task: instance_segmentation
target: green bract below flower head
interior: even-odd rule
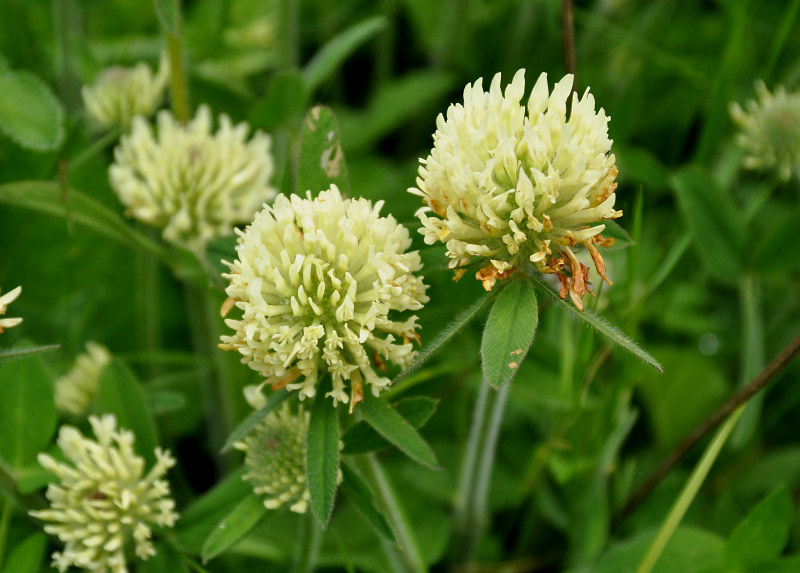
[[[567,75],[549,92],[546,73],[540,75],[525,106],[521,103],[525,91],[524,70],[519,70],[503,94],[500,73],[495,76],[488,92],[483,91],[481,79],[464,89],[464,103],[449,106],[446,117],[439,115],[431,154],[421,161],[416,187],[408,191],[422,197],[426,206],[417,211],[423,226],[420,231],[428,244],[444,242],[458,279],[474,258],[481,264],[476,276],[488,290],[523,264],[532,263],[539,272],[556,274],[561,282],[561,298],[569,296],[582,309],[582,297],[587,290],[588,268],[577,260],[575,249],[580,244],[589,250],[599,273],[606,282],[605,265],[595,245],[608,246],[614,242],[599,235],[606,227],[598,222],[623,215],[614,209],[617,168],[607,131],[608,118],[602,108],[596,112],[594,98],[587,90],[581,99],[573,93],[568,118],[567,103],[572,92],[573,76]]]
[[[150,125],[141,117],[134,118],[131,134],[122,138],[109,172],[111,184],[130,215],[146,223],[163,228],[164,239],[195,251],[201,251],[210,240],[232,233],[234,225],[249,221],[264,201],[271,199],[277,191],[268,185],[273,172],[273,162],[270,154],[271,142],[269,136],[257,131],[248,142],[249,125],[242,123],[234,126],[227,115],[220,116],[220,129],[213,135],[211,112],[207,106],[201,106],[195,118],[183,127],[167,110],[158,114],[158,134],[154,134]]]
[[[9,304],[15,300],[21,292],[21,286],[18,286],[0,297],[0,317],[2,317],[6,313]],[[7,318],[0,318],[0,335],[3,333],[4,329],[14,327],[21,323],[23,319],[18,317],[14,318],[11,317]]]
[[[146,64],[140,63],[131,68],[116,66],[103,70],[92,85],[83,87],[81,93],[88,116],[96,124],[106,129],[117,125],[127,128],[135,116],[140,115],[148,117],[154,113],[162,101],[169,77],[169,67],[165,58],[162,59],[158,73],[154,75]]]
[[[749,100],[746,105],[746,111],[737,103],[731,103],[730,112],[734,121],[741,129],[736,141],[747,153],[743,164],[750,169],[774,169],[782,180],[787,181],[794,174],[800,178],[800,93],[789,93],[781,86],[777,87],[774,93],[770,93],[763,81],[758,81],[755,86],[759,101]]]
[[[49,484],[46,495],[51,503],[51,509],[30,512],[32,516],[47,522],[44,528],[47,533],[57,536],[65,545],[64,551],[53,553],[53,566],[63,572],[73,566],[97,573],[128,573],[125,551],[130,541],[134,542],[136,557],[145,560],[156,553],[151,539],[151,525],[171,527],[178,517],[173,500],[169,498],[169,484],[161,478],[176,462],[169,453],[160,449],[155,449],[156,463],[144,476],[145,461],[133,449],[134,436],[129,430],[118,430],[115,416],[106,415],[101,418],[91,416],[89,420],[97,440],[84,437],[75,427],[62,426],[57,442],[68,462],[60,462],[46,454],[39,454],[39,463],[60,480],[60,484]]]
[[[235,304],[243,313],[240,320],[225,320],[236,333],[222,337],[222,348],[241,352],[242,361],[265,377],[265,383],[300,391],[300,398],[315,396],[319,378],[330,375],[334,386],[329,394],[335,402],[351,402],[351,407],[362,399],[365,382],[376,396],[391,380],[376,373],[387,360],[404,367],[413,359],[412,340],[418,340],[416,315],[401,321],[399,312],[420,309],[428,299],[422,279],[413,274],[422,268],[418,252],[405,252],[412,245],[408,231],[392,217],[379,216],[383,201],[374,205],[366,199],[343,199],[335,184],[315,197],[278,196],[272,207],[266,206],[240,236],[237,248],[238,259],[228,264],[231,273],[222,275],[230,280],[223,315]]]
[[[287,403],[279,409],[273,411],[241,441],[233,445],[245,453],[245,462],[248,472],[243,476],[253,487],[255,493],[262,495],[265,507],[274,510],[289,503],[291,512],[306,513],[310,496],[306,478],[306,437],[308,429],[309,414],[301,408],[296,415],[291,412]]]

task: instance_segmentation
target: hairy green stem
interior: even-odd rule
[[[176,21],[176,30],[173,32],[165,28],[164,32],[166,36],[168,57],[170,68],[170,89],[171,107],[177,119],[184,124],[188,122],[190,116],[187,84],[184,67],[182,45],[182,17],[180,9],[180,0],[177,0],[178,10]]]
[[[456,527],[458,528],[455,549],[455,564],[467,564],[468,572],[488,520],[487,500],[492,470],[494,463],[497,442],[510,386],[510,381],[495,392],[489,392],[487,397],[479,396],[473,423],[477,420],[480,427],[477,436],[473,434],[473,427],[470,432],[470,439],[476,438],[479,445],[468,443],[468,451],[464,462],[470,462],[474,467],[474,478],[469,480],[464,492],[459,488],[460,503],[464,503],[464,507],[457,515]],[[473,447],[478,449],[477,459],[471,460]],[[462,467],[462,480],[468,468]],[[484,421],[483,419],[490,410],[492,414]],[[484,380],[481,387],[488,387],[488,383]]]
[[[428,569],[422,556],[416,537],[402,508],[399,500],[388,477],[374,454],[365,454],[361,462],[361,467],[365,476],[371,483],[378,499],[384,510],[388,521],[397,541],[403,571],[410,573],[427,573]]]
[[[747,273],[742,275],[739,282],[739,295],[741,318],[741,359],[739,381],[739,388],[743,388],[764,366],[765,358],[763,325],[760,307],[760,290],[758,279],[752,274]],[[746,444],[753,435],[758,424],[763,400],[763,394],[759,394],[749,401],[745,409],[741,422],[736,429],[731,439],[731,444],[735,447],[740,447]]]
[[[300,521],[299,541],[294,560],[293,573],[311,573],[315,570],[320,546],[320,527],[311,511],[308,511]]]
[[[477,472],[476,467],[481,444],[481,438],[488,408],[489,385],[481,381],[478,394],[473,413],[461,468],[454,506],[454,519],[457,528],[466,530],[466,525],[460,528],[459,524],[465,524],[468,518],[472,501],[471,497],[474,479]]]
[[[3,568],[5,549],[10,523],[11,517],[13,510],[13,504],[10,497],[6,497],[3,501],[2,515],[0,515],[0,570]]]
[[[687,511],[705,480],[712,466],[743,411],[743,407],[739,407],[717,431],[702,456],[675,502],[643,559],[636,570],[636,573],[650,573],[657,562],[668,542]]]

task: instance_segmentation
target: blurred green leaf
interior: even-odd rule
[[[430,468],[437,469],[439,464],[433,451],[424,439],[412,426],[407,420],[381,398],[372,396],[371,392],[367,391],[364,395],[364,399],[356,408],[362,414],[367,423],[375,429],[381,435],[415,461]]]
[[[221,452],[226,452],[232,447],[234,443],[240,440],[258,424],[273,410],[285,400],[290,397],[290,393],[287,389],[283,388],[272,393],[264,406],[258,410],[250,414],[231,434],[226,441]]]
[[[327,375],[319,385],[311,408],[309,421],[306,456],[307,460],[307,477],[313,513],[324,529],[326,528],[332,512],[335,500],[340,461],[338,416],[336,407],[332,403],[330,397],[325,395],[331,390],[331,379]]]
[[[800,267],[800,249],[796,240],[798,221],[800,221],[800,207],[794,207],[769,214],[768,224],[763,233],[757,234],[755,247],[748,261],[751,268],[759,273],[779,274]]]
[[[167,32],[174,36],[178,35],[180,26],[180,0],[154,0],[154,7],[159,20],[161,24]]]
[[[533,285],[527,280],[514,280],[503,288],[495,299],[489,314],[483,333],[481,349],[484,379],[495,388],[499,387],[513,379],[520,365],[525,358],[533,341],[538,324],[538,304]]]
[[[143,388],[130,370],[118,358],[113,358],[100,377],[97,394],[94,401],[94,411],[98,414],[115,414],[119,427],[132,431],[136,439],[135,446],[136,451],[145,458],[149,466],[155,462],[155,449],[159,444],[154,421],[148,408]]]
[[[348,195],[350,191],[349,177],[336,117],[330,108],[323,106],[315,106],[306,115],[301,133],[300,154],[297,176],[296,190],[302,197],[308,190],[314,195],[328,188],[335,183],[343,195]]]
[[[678,198],[682,213],[687,223],[701,258],[708,269],[717,279],[730,283],[736,281],[741,270],[745,239],[742,219],[728,192],[720,186],[708,170],[699,166],[690,166],[677,173],[671,180],[671,185]]]
[[[344,433],[343,440],[345,446],[341,453],[350,455],[367,453],[387,448],[392,445],[365,421],[359,421]],[[396,408],[400,415],[410,423],[414,428],[418,429],[422,427],[434,413],[438,404],[438,400],[420,396],[401,400],[390,405]]]
[[[186,404],[186,400],[183,394],[174,391],[164,390],[159,391],[150,391],[146,394],[146,398],[148,409],[157,415],[173,412],[183,409]]]
[[[250,113],[250,123],[256,128],[272,131],[287,124],[292,119],[302,114],[305,109],[308,97],[308,92],[300,72],[294,69],[277,72],[269,85],[263,98],[256,103]]]
[[[184,556],[179,553],[170,543],[162,541],[155,541],[155,547],[156,553],[148,559],[143,561],[139,559],[136,563],[136,573],[186,573],[189,571]],[[204,573],[205,570],[193,566],[194,573]]]
[[[355,50],[377,33],[386,27],[386,19],[381,16],[375,16],[364,20],[351,26],[334,37],[317,52],[304,68],[303,73],[303,79],[308,93],[312,93],[340,67]]]
[[[210,534],[203,546],[201,554],[204,564],[229,548],[247,534],[268,512],[260,495],[252,493],[243,500],[227,515],[222,520]]]
[[[108,237],[130,246],[142,248],[165,261],[170,261],[164,248],[147,237],[128,226],[120,217],[103,205],[78,191],[70,189],[64,194],[58,183],[46,181],[21,181],[0,185],[0,202],[22,207],[48,214],[59,216],[92,229]]]
[[[732,568],[740,568],[776,559],[780,556],[789,538],[789,529],[792,523],[795,512],[790,493],[786,487],[781,487],[761,501],[737,527],[729,539],[726,549],[726,561]]]
[[[533,273],[532,277],[538,284],[540,290],[551,296],[558,304],[573,316],[581,320],[605,336],[611,341],[634,355],[659,372],[664,372],[659,362],[615,326],[589,309],[582,311],[578,310],[573,304],[560,298],[557,292],[537,273]]]
[[[222,262],[225,261],[232,262],[238,257],[235,248],[238,242],[238,236],[234,235],[227,235],[227,236],[215,238],[207,244],[204,256],[204,262],[211,284],[219,288],[225,288],[229,282],[220,275],[229,272],[229,267]]]
[[[46,84],[33,74],[23,71],[16,71],[0,68],[0,130],[16,142],[24,147],[38,151],[51,151],[60,147],[64,139],[64,111],[61,104]]]
[[[45,555],[45,551],[47,546],[47,536],[43,533],[36,533],[29,536],[13,548],[7,559],[3,565],[3,570],[15,573],[35,573],[40,570],[40,565]]]
[[[369,487],[353,468],[344,462],[341,467],[343,476],[342,489],[353,502],[361,513],[379,534],[388,540],[394,542],[395,540],[394,536],[386,518],[375,506],[373,502],[373,494]]]
[[[22,468],[34,462],[38,453],[43,450],[48,443],[56,428],[57,417],[53,396],[53,384],[40,356],[36,355],[28,358],[3,362],[0,366],[0,456],[14,468]]]

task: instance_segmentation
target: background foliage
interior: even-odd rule
[[[454,568],[467,543],[481,571],[634,571],[703,448],[697,448],[631,513],[622,515],[624,502],[677,443],[796,336],[800,319],[799,183],[742,170],[727,103],[752,99],[755,79],[796,89],[800,86],[799,1],[579,1],[575,8],[577,79],[607,111],[619,167],[618,203],[627,233],[605,257],[613,287],[603,287],[588,306],[621,327],[662,363],[664,375],[649,369],[540,297],[537,337],[508,392],[484,515],[456,494],[474,403],[486,392],[480,375],[481,331],[488,312],[449,341],[422,368],[388,392],[389,400],[431,397],[439,404],[422,431],[442,469],[426,470],[395,449],[377,454],[418,542],[421,559],[436,572]],[[108,345],[117,359],[105,375],[116,381],[96,407],[117,413],[122,425],[137,430],[138,445],[159,443],[174,450],[180,462],[169,476],[182,518],[160,545],[158,557],[136,566],[136,571],[285,571],[305,549],[298,545],[308,521],[286,511],[261,519],[240,476],[236,454],[220,457],[221,440],[206,424],[203,380],[209,371],[222,372],[233,389],[258,380],[234,356],[197,353],[197,338],[214,337],[183,304],[193,296],[187,281],[206,287],[207,274],[196,260],[163,254],[152,231],[126,220],[106,177],[112,146],[87,125],[78,91],[106,66],[146,61],[155,66],[165,43],[163,30],[177,27],[171,1],[149,4],[131,0],[2,1],[0,7],[0,284],[4,292],[21,283],[24,291],[11,310],[25,322],[2,335],[2,346],[59,344],[59,348],[37,358],[0,363],[0,455],[11,482],[5,484],[3,571],[44,570],[52,547],[22,510],[47,480],[33,460],[55,432],[56,414],[46,397],[54,376],[64,372],[89,339]],[[385,210],[413,229],[419,200],[406,192],[429,149],[436,116],[461,97],[464,84],[502,72],[506,81],[523,66],[530,86],[541,70],[554,81],[565,74],[558,0],[332,1],[193,0],[184,2],[182,31],[192,109],[202,102],[274,135],[278,185],[285,193],[313,187],[315,174],[294,169],[304,114],[311,105],[322,102],[336,112],[353,195],[386,201]],[[797,363],[751,403],[654,571],[800,571],[800,526],[795,509],[800,485],[800,439],[794,414],[800,400]],[[317,566],[322,571],[387,571],[387,543],[356,505],[357,492],[343,495],[320,542]],[[441,247],[428,247],[412,232],[423,257],[431,304],[421,313],[423,345],[482,294],[477,281],[452,282]],[[199,556],[212,529],[239,504],[256,527],[201,568]],[[80,193],[106,208],[86,213],[80,206]],[[229,418],[239,422],[248,411],[240,398]],[[71,212],[60,199],[72,195]],[[216,288],[212,304],[225,298]]]

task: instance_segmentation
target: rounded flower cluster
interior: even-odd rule
[[[86,414],[97,391],[100,377],[112,358],[107,348],[90,340],[86,346],[86,352],[78,356],[73,366],[69,372],[55,381],[55,405],[59,411],[77,416],[82,416]]]
[[[751,100],[746,103],[746,111],[737,103],[731,103],[730,110],[733,121],[741,128],[736,140],[747,153],[744,162],[745,166],[752,169],[774,169],[782,180],[787,181],[794,174],[800,178],[800,93],[789,93],[781,86],[777,87],[774,93],[770,93],[763,81],[758,81],[755,86],[758,101]]]
[[[105,69],[91,86],[84,86],[81,93],[86,110],[92,121],[102,128],[109,128],[118,125],[127,128],[135,116],[140,115],[148,117],[154,113],[162,101],[169,77],[169,70],[166,59],[162,59],[158,73],[154,74],[146,64],[140,63],[131,68],[117,66]]]
[[[39,454],[39,464],[59,478],[60,484],[49,484],[46,494],[51,504],[51,509],[30,512],[32,516],[47,522],[44,531],[57,536],[65,545],[64,551],[53,553],[53,566],[63,572],[73,566],[99,573],[128,573],[124,551],[129,541],[133,540],[137,557],[144,560],[155,554],[151,536],[151,524],[170,528],[178,517],[173,500],[169,498],[169,484],[161,478],[176,462],[169,453],[157,448],[155,466],[144,476],[144,460],[133,451],[134,436],[129,430],[118,430],[115,416],[106,415],[101,418],[91,416],[89,420],[97,440],[84,437],[75,427],[63,426],[59,433],[58,444],[68,462],[60,462],[46,454]]]
[[[289,503],[291,512],[306,513],[310,496],[306,479],[306,464],[305,457],[309,415],[300,408],[297,414],[293,414],[286,403],[279,409],[273,411],[241,441],[233,445],[245,453],[245,462],[248,472],[243,476],[253,487],[255,493],[264,496],[264,505],[269,509],[276,509]]]
[[[562,299],[569,295],[580,309],[582,296],[587,292],[588,269],[575,255],[576,246],[582,245],[590,252],[600,276],[607,281],[604,264],[596,246],[608,246],[614,241],[600,236],[605,227],[600,221],[620,217],[622,212],[614,210],[617,168],[607,131],[608,118],[602,108],[596,112],[594,99],[587,89],[582,98],[572,94],[569,115],[566,106],[572,92],[573,76],[567,75],[549,92],[546,73],[540,75],[525,106],[521,103],[525,91],[524,70],[519,70],[503,94],[500,73],[495,76],[487,93],[482,89],[482,79],[464,88],[464,103],[449,106],[446,117],[439,115],[431,154],[421,161],[416,187],[408,191],[422,197],[426,206],[417,211],[423,226],[421,230],[427,244],[446,243],[451,268],[457,269],[456,278],[461,278],[475,257],[480,266],[476,276],[487,290],[529,261],[540,272],[558,275]]]
[[[110,181],[129,214],[145,223],[163,228],[164,239],[200,252],[210,240],[232,233],[234,225],[250,221],[263,202],[272,198],[277,191],[268,185],[273,172],[273,162],[270,154],[271,142],[269,136],[257,131],[248,142],[249,127],[245,122],[234,126],[228,116],[221,115],[219,130],[212,135],[212,117],[208,107],[201,105],[195,118],[186,125],[182,125],[167,111],[160,112],[157,119],[158,127],[157,136],[143,117],[134,118],[131,134],[122,138],[115,152],[115,162],[110,168]]]
[[[238,259],[228,264],[230,284],[226,290],[229,298],[223,309],[223,316],[234,305],[243,311],[242,319],[225,321],[236,333],[222,337],[222,348],[241,352],[242,361],[267,378],[265,383],[300,391],[300,399],[314,396],[319,378],[330,374],[333,384],[332,401],[355,404],[362,399],[365,382],[376,396],[391,380],[376,373],[388,361],[404,366],[413,359],[412,340],[418,340],[416,315],[402,321],[397,314],[407,310],[419,310],[428,299],[422,279],[413,274],[422,267],[418,252],[405,252],[411,244],[409,232],[392,217],[380,217],[381,201],[374,205],[366,199],[343,199],[336,185],[312,198],[309,192],[307,198],[278,196],[272,207],[266,206],[239,237],[237,248]]]
[[[2,317],[6,312],[9,304],[18,298],[21,292],[21,286],[18,286],[0,297],[0,317]],[[9,317],[10,318],[0,318],[0,335],[5,330],[3,329],[14,327],[21,323],[23,319],[18,317],[13,318]]]

